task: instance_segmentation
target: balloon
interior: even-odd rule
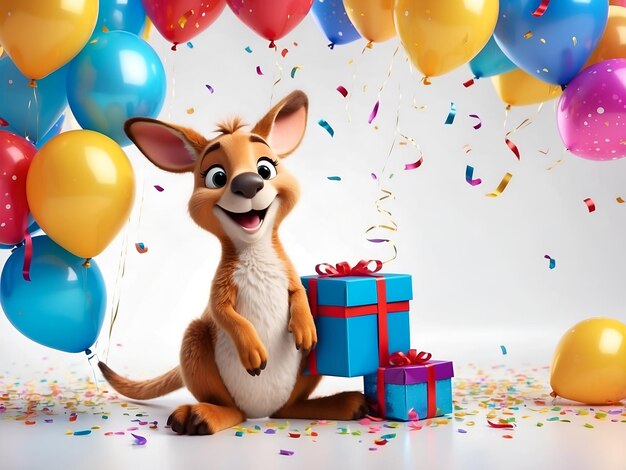
[[[215,21],[225,8],[225,0],[142,0],[146,13],[156,28],[165,39],[174,44],[173,51],[178,43],[187,42],[209,26]]]
[[[39,149],[48,141],[53,137],[57,135],[61,132],[65,119],[65,114],[62,114],[56,122],[42,138],[38,140],[35,144],[36,148]]]
[[[63,67],[44,78],[38,81],[36,89],[28,87],[29,79],[23,75],[8,56],[3,56],[0,60],[0,116],[9,123],[8,130],[22,136],[27,137],[33,142],[37,142],[48,132],[64,111],[67,105],[66,89],[67,67]]]
[[[549,83],[564,85],[570,82],[583,66],[601,38],[606,24],[608,12],[608,4],[606,0],[563,0],[551,2],[545,11],[541,16],[532,16],[538,5],[537,0],[512,0],[503,3],[494,35],[498,44],[504,53],[520,68]]]
[[[560,86],[550,84],[540,80],[520,69],[517,69],[506,73],[491,77],[493,85],[500,99],[508,105],[519,106],[534,104],[554,99],[561,95],[562,91]]]
[[[226,0],[226,2],[237,17],[245,24],[259,35],[272,42],[271,47],[273,47],[273,41],[280,39],[296,27],[304,18],[308,13],[312,6],[314,0]]]
[[[98,0],[0,0],[0,43],[22,73],[30,79],[41,79],[64,65],[77,55],[90,38],[97,20],[98,10]]]
[[[394,0],[343,0],[344,7],[349,18],[361,35],[370,42],[383,42],[397,35],[394,23]]]
[[[22,267],[24,256],[24,246],[20,247],[13,252],[4,266],[0,280],[0,299],[4,312],[9,320],[24,336],[45,346],[68,352],[82,352],[91,346],[98,337],[103,323],[106,305],[106,290],[102,275],[95,261],[91,261],[89,268],[83,266],[83,260],[71,254],[56,244],[47,236],[33,237],[33,257],[30,271],[31,281],[25,281],[22,276]]]
[[[619,6],[626,7],[626,0],[609,0],[609,5],[614,5]]]
[[[346,44],[356,40],[360,38],[359,33],[352,24],[346,13],[342,0],[315,0],[313,4],[312,11],[313,17],[330,42],[330,46]]]
[[[626,8],[619,6],[610,6],[609,10],[607,26],[597,46],[587,61],[586,66],[594,64],[608,59],[619,58],[626,58]]]
[[[0,131],[0,209],[0,243],[14,245],[23,241],[28,222],[29,209],[26,195],[26,181],[29,168],[36,152],[36,148],[24,138],[7,131]]]
[[[106,29],[110,31],[117,30],[121,30],[133,33],[138,35],[143,30],[146,19],[146,14],[141,0],[99,0],[99,6],[98,19],[93,33],[98,34],[102,32]]]
[[[557,111],[557,122],[560,135],[565,146],[573,155],[597,161],[618,159],[626,156],[626,147],[623,143],[626,132],[626,59],[611,59],[587,67],[570,82],[559,101]]]
[[[480,52],[487,43],[493,32],[498,17],[498,0],[425,0],[418,2],[411,0],[397,0],[394,11],[397,31],[406,52],[415,66],[427,77],[443,74],[467,62]]]
[[[591,405],[606,405],[615,404],[626,397],[626,325],[614,319],[608,318],[590,318],[575,325],[565,333],[558,344],[552,362],[550,383],[554,394],[561,397]]]
[[[478,78],[488,77],[505,73],[517,68],[514,63],[510,61],[499,48],[493,36],[492,36],[483,48],[469,63],[470,68],[475,77]]]
[[[68,70],[67,91],[69,105],[77,121],[83,128],[98,131],[110,137],[123,146],[131,144],[123,129],[125,120],[134,116],[156,117],[162,108],[166,92],[166,83],[165,72],[157,53],[144,41],[135,35],[124,31],[112,31],[97,35],[71,63]]]
[[[96,132],[85,130],[66,131],[53,138],[39,150],[31,165],[27,180],[27,198],[33,215],[43,230],[57,243],[80,258],[90,258],[100,253],[111,241],[125,223],[131,210],[134,194],[134,178],[131,164],[122,149],[111,139]]]
[[[27,220],[28,230],[28,231],[31,235],[41,230],[39,226],[34,220],[34,219],[30,213],[29,212]],[[16,244],[0,244],[0,249],[12,249],[16,247]]]

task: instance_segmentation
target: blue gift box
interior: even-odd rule
[[[379,314],[381,321],[385,321],[387,332],[387,352],[391,353],[400,350],[407,350],[410,346],[409,317],[409,301],[412,297],[412,287],[411,276],[406,274],[382,274],[375,276],[347,276],[341,277],[305,276],[300,279],[307,291],[317,330],[318,342],[316,349],[309,354],[308,373],[348,377],[360,376],[375,372],[379,365],[379,340],[384,339],[379,337]],[[378,294],[382,289],[383,299],[379,299]]]
[[[451,379],[454,375],[452,361],[444,361],[430,360],[423,364],[379,368],[378,372],[364,376],[364,392],[369,402],[377,403],[383,417],[397,420],[406,421],[413,420],[411,410],[415,411],[419,419],[430,418],[452,413],[452,394]],[[382,382],[384,389],[384,394],[379,396],[379,386]]]

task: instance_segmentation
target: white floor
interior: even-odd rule
[[[432,338],[433,343],[439,343],[455,362],[454,398],[457,406],[454,416],[415,423],[338,422],[312,423],[307,421],[271,422],[264,420],[251,421],[213,436],[178,436],[164,426],[172,407],[192,399],[185,390],[145,403],[131,402],[108,392],[102,383],[96,391],[87,361],[81,356],[52,355],[45,358],[16,360],[10,367],[0,372],[0,469],[68,469],[272,468],[324,469],[329,468],[423,468],[514,469],[519,468],[626,469],[626,408],[621,406],[598,408],[552,400],[549,396],[549,360],[552,343],[533,339],[508,342],[505,356],[497,339],[474,342]],[[359,387],[357,379],[327,379],[320,392]],[[513,429],[497,429],[489,427],[488,422],[515,421]],[[144,445],[138,445],[132,433],[147,439]],[[294,453],[281,456],[281,450]]]

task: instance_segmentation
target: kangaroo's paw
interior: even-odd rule
[[[239,354],[242,365],[250,375],[255,376],[260,375],[261,371],[265,369],[268,357],[267,352],[260,340],[256,339],[255,341],[250,341],[247,345],[243,346],[239,349]]]
[[[311,315],[292,315],[291,319],[288,326],[288,330],[293,334],[297,350],[303,349],[307,353],[317,345],[317,336],[315,324]]]
[[[245,418],[239,409],[219,406],[207,403],[200,403],[195,405],[181,405],[168,417],[167,424],[171,426],[172,430],[178,434],[197,435],[210,435],[227,428],[242,422]]]
[[[369,412],[369,407],[365,396],[360,392],[344,392],[337,395],[337,396],[343,404],[339,410],[339,414],[344,416],[338,419],[345,420],[358,420],[366,416]]]

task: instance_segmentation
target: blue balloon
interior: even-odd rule
[[[545,11],[541,16],[532,16],[538,5],[537,0],[500,0],[499,18],[494,33],[498,46],[519,68],[544,81],[562,86],[568,84],[584,65],[603,34],[608,19],[608,2],[604,0],[561,0],[551,2]]]
[[[518,67],[500,50],[493,36],[492,36],[484,47],[469,63],[470,69],[476,78],[488,77],[505,73]]]
[[[156,52],[144,41],[135,35],[124,31],[112,31],[97,35],[69,65],[67,81],[67,94],[71,111],[82,128],[97,131],[110,137],[123,147],[132,143],[123,130],[124,123],[128,118],[136,116],[156,117],[162,108],[166,92],[166,81],[164,68]]]
[[[104,31],[102,27],[106,27],[109,31],[120,30],[126,31],[135,34],[139,34],[142,30],[145,24],[146,18],[146,14],[141,0],[99,0],[98,18],[94,31],[96,35]]]
[[[66,108],[67,104],[66,87],[67,67],[63,67],[44,78],[37,81],[37,88],[32,88],[27,85],[31,81],[21,73],[6,53],[0,60],[0,116],[9,123],[8,130],[16,134],[27,138],[32,142],[37,143],[51,128],[59,118]]]
[[[35,145],[37,149],[41,149],[46,142],[60,133],[62,129],[65,119],[65,114],[62,114],[57,121],[43,137],[37,141]]]
[[[24,247],[17,248],[11,255],[4,266],[0,280],[0,301],[3,309],[10,322],[26,337],[45,346],[68,352],[81,352],[92,346],[99,334],[103,323],[106,305],[106,291],[101,273],[96,263],[92,260],[89,268],[83,266],[83,260],[63,249],[46,236],[33,237],[33,255],[30,273],[31,281],[25,281],[22,274],[22,268],[24,257]]]
[[[312,14],[318,24],[331,43],[329,47],[333,47],[337,45],[347,44],[360,38],[361,36],[353,25],[348,17],[342,0],[315,0],[312,7]]]

